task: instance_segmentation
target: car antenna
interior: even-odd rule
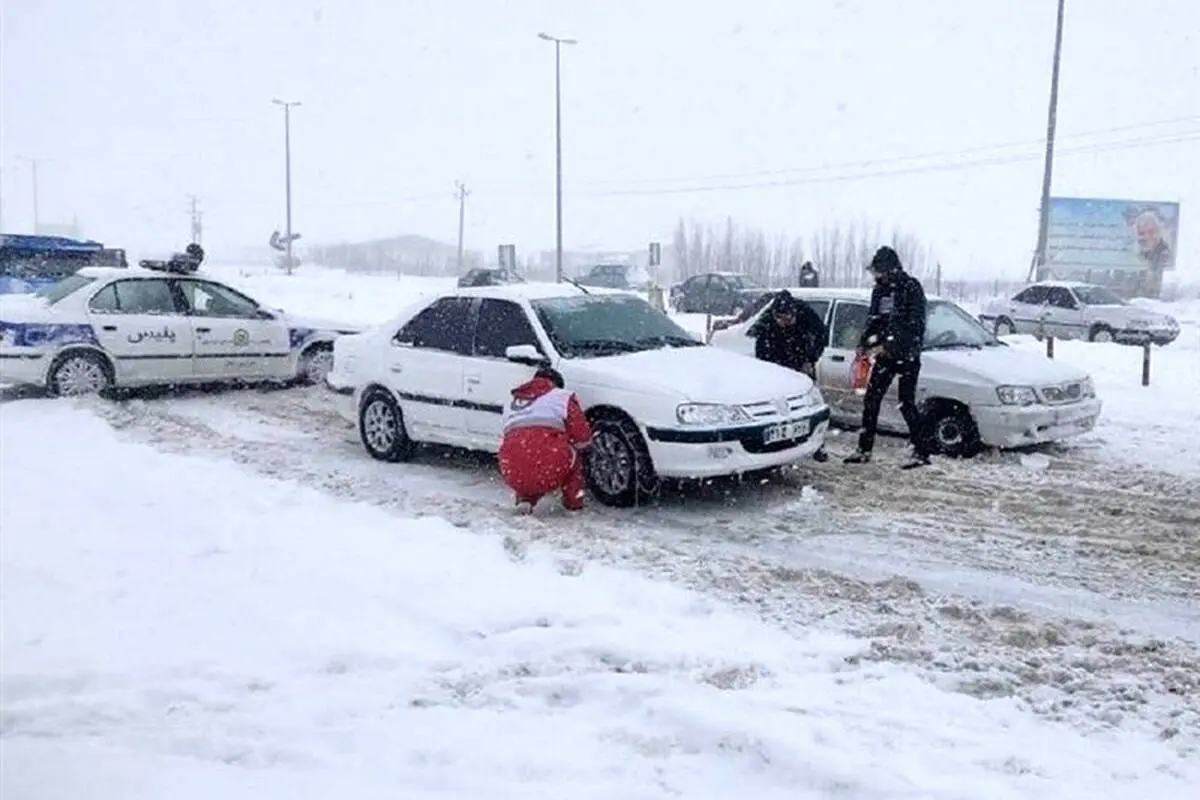
[[[572,279],[564,276],[562,280],[566,281],[582,291],[585,295],[586,294],[590,295],[590,292],[583,286]]]

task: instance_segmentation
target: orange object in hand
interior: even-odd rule
[[[852,390],[859,395],[864,395],[866,392],[874,362],[874,355],[856,355],[851,365],[851,370],[850,381]]]

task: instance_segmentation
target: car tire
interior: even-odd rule
[[[967,408],[957,403],[943,402],[934,405],[927,413],[925,436],[936,454],[952,458],[971,458],[978,454],[982,448],[978,427]]]
[[[1096,324],[1089,330],[1088,337],[1088,342],[1099,343],[1110,343],[1114,341],[1114,333],[1111,328],[1103,324]]]
[[[623,415],[609,412],[597,415],[592,422],[592,444],[587,454],[586,469],[587,484],[592,495],[603,505],[621,508],[632,507],[643,503],[657,492],[659,482],[644,438],[632,420]]]
[[[52,396],[76,396],[105,393],[114,387],[114,375],[111,365],[105,357],[96,352],[85,350],[77,350],[60,355],[51,366],[47,376],[47,391]]]
[[[372,389],[365,394],[359,406],[359,434],[364,448],[373,459],[393,463],[409,460],[415,449],[415,443],[408,435],[400,406],[391,394],[381,389]]]
[[[999,317],[994,324],[994,335],[998,337],[1013,335],[1017,332],[1014,323],[1006,317]]]
[[[331,344],[323,343],[311,346],[302,353],[300,357],[297,372],[297,378],[300,382],[310,385],[320,385],[333,366],[333,349]]]

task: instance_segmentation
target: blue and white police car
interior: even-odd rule
[[[332,365],[332,342],[340,335],[361,332],[361,327],[299,318],[265,306],[220,281],[192,271],[174,269],[171,263],[147,262],[157,267],[87,267],[32,294],[0,295],[0,388],[27,386],[42,387],[53,395],[91,394],[113,388],[159,385],[305,381],[319,384]]]

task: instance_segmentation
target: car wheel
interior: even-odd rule
[[[588,486],[593,496],[604,505],[615,507],[630,507],[640,504],[657,490],[658,482],[646,443],[636,425],[625,416],[613,414],[605,414],[597,417],[592,423],[592,444],[588,451],[586,473]]]
[[[1006,317],[1001,317],[996,320],[994,327],[994,334],[998,337],[1012,335],[1016,333],[1015,325]]]
[[[315,385],[320,385],[333,367],[333,351],[332,346],[325,344],[319,344],[309,348],[301,354],[298,370],[298,378],[305,383]]]
[[[927,435],[934,450],[937,454],[953,458],[969,458],[975,456],[982,447],[978,428],[967,408],[961,405],[949,403],[941,403],[933,407],[929,413]]]
[[[1114,335],[1112,329],[1105,325],[1101,324],[1097,324],[1090,329],[1088,338],[1090,342],[1101,343],[1111,343],[1114,339]]]
[[[374,459],[387,462],[398,462],[408,460],[412,455],[416,445],[408,436],[399,404],[389,393],[377,389],[369,391],[360,404],[359,417],[359,431],[361,440],[368,454]]]
[[[102,393],[113,387],[114,378],[111,367],[105,358],[97,353],[86,351],[78,351],[62,355],[50,369],[47,381],[47,389],[52,396],[76,396]]]

